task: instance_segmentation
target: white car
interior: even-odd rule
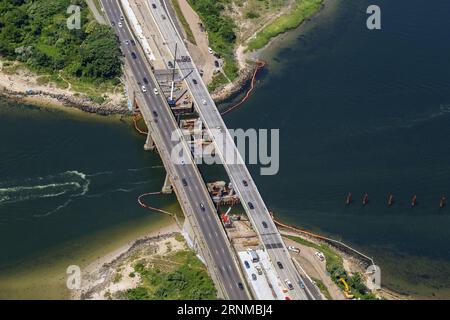
[[[203,99],[202,102],[203,105],[207,105],[207,103],[205,99]]]
[[[141,90],[142,88],[142,92],[145,92],[143,93],[147,92],[147,90],[145,86],[142,86]]]
[[[153,88],[155,89],[153,91],[155,95],[158,95],[159,93],[157,88]]]
[[[123,26],[122,22],[119,22],[118,25],[121,29]]]
[[[324,261],[325,259],[325,258],[322,252],[317,251],[316,253],[315,251],[315,255],[320,261]]]
[[[300,250],[297,248],[293,246],[289,246],[288,249],[288,250],[296,253],[300,253]]]
[[[291,282],[287,279],[286,278],[285,282],[287,286],[289,289],[289,290],[293,290],[294,288]]]
[[[208,50],[209,53],[212,54],[214,53],[212,49],[212,48],[209,47]]]

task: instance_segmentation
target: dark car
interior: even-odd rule
[[[148,84],[149,83],[147,78],[145,77],[144,76],[143,80],[145,84]]]
[[[284,269],[283,264],[282,263],[278,261],[277,264],[279,268],[280,269]]]
[[[173,68],[172,69],[174,68],[174,64],[170,61],[168,63],[169,68]]]
[[[132,51],[131,55],[134,60],[135,58],[136,60],[137,56],[134,51],[133,53]]]
[[[188,183],[187,183],[186,179],[183,178],[182,181],[183,186],[186,187],[187,187]]]
[[[238,284],[239,289],[244,290],[244,287],[242,283],[240,281]]]
[[[152,112],[152,113],[155,118],[159,117],[158,116],[158,113],[155,111]]]
[[[258,280],[257,279],[256,273],[255,275],[254,272],[251,276],[254,281]]]
[[[243,183],[245,187],[248,187],[248,182],[245,180],[243,180]]]
[[[262,224],[264,228],[268,228],[268,226],[266,222],[264,221],[263,220]]]
[[[115,27],[114,26],[116,25],[114,21],[112,21],[111,24],[111,26]]]
[[[135,46],[136,44],[135,40],[132,39],[130,40],[132,45]]]
[[[152,5],[153,9],[156,9],[156,4],[153,3]]]
[[[201,210],[204,211],[205,211],[205,207],[203,203],[200,203]]]
[[[195,84],[197,84],[198,83],[196,79],[194,79],[191,81]]]
[[[254,209],[254,204],[253,206],[252,202],[248,202],[248,205],[250,209]]]
[[[247,269],[251,268],[250,267],[250,263],[249,265],[248,261],[244,261],[244,264]]]
[[[214,63],[216,68],[219,68],[220,66],[219,60],[218,62],[216,59]]]

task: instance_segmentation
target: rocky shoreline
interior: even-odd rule
[[[257,66],[254,63],[254,65],[246,67],[240,70],[239,75],[235,81],[229,84],[224,85],[216,89],[211,95],[216,104],[220,104],[234,97],[242,92],[243,88],[247,87],[247,86],[252,79],[255,70]]]
[[[105,116],[112,115],[131,115],[134,113],[127,108],[128,107],[121,106],[108,102],[104,104],[98,104],[87,98],[73,95],[71,96],[64,94],[46,92],[46,91],[39,90],[27,93],[9,90],[3,87],[4,88],[0,88],[0,96],[2,97],[20,102],[31,103],[29,102],[45,105],[52,105],[76,108],[84,112],[93,113]]]

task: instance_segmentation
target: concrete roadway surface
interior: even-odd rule
[[[233,259],[226,239],[218,218],[214,216],[216,212],[203,180],[194,164],[188,162],[184,164],[173,164],[174,170],[173,174],[177,180],[185,179],[187,184],[180,192],[184,192],[188,195],[189,203],[196,218],[198,225],[210,252],[215,265],[213,266],[230,300],[240,300],[249,299],[245,290],[239,288],[238,283],[246,284],[242,279],[238,268]],[[167,103],[162,95],[153,93],[155,87],[161,92],[155,79],[150,70],[146,61],[139,49],[131,43],[127,45],[124,41],[134,39],[126,21],[121,21],[121,16],[125,16],[116,0],[101,0],[102,5],[109,20],[115,24],[113,28],[120,40],[122,51],[125,56],[126,67],[130,68],[137,82],[136,87],[142,88],[140,93],[147,104],[139,107],[149,109],[157,126],[165,148],[169,153],[180,142],[171,140],[172,133],[179,128]],[[147,78],[148,83],[146,85],[147,92],[142,92],[143,78]],[[120,21],[123,27],[118,26]],[[200,207],[203,203],[204,210]],[[131,54],[135,53],[135,59]]]
[[[191,61],[179,62],[178,67],[182,75],[187,76],[193,69],[193,72],[185,81],[195,102],[196,108],[210,134],[214,139],[219,155],[249,217],[274,265],[283,284],[288,280],[293,284],[294,289],[289,291],[293,299],[307,300],[316,298],[308,293],[300,286],[301,278],[280,235],[258,190],[228,130],[197,69],[191,57]],[[174,56],[177,43],[177,58],[190,55],[180,35],[175,28],[172,18],[167,11],[167,5],[164,0],[145,0],[164,41]],[[236,161],[228,162],[223,159],[236,159]],[[193,82],[195,78],[197,85]],[[231,154],[231,158],[227,157]]]

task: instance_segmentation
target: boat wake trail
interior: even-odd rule
[[[129,193],[138,192],[147,185],[156,182],[158,175],[154,176],[148,169],[159,169],[163,167],[159,166],[151,166],[151,167],[124,169],[112,171],[105,171],[89,174],[78,171],[67,171],[62,173],[40,177],[29,178],[21,180],[13,180],[0,182],[0,219],[0,223],[4,224],[7,220],[11,219],[15,220],[26,217],[42,218],[52,215],[65,208],[74,201],[82,198],[87,199],[101,199],[108,194],[119,193]],[[30,206],[21,202],[31,202]],[[31,210],[24,209],[31,206]],[[23,211],[23,215],[19,213]]]
[[[89,189],[90,180],[83,173],[76,171],[68,171],[60,174],[43,177],[33,178],[22,181],[19,185],[0,183],[0,206],[13,203],[48,198],[53,198],[65,195],[71,196],[81,196],[87,193]]]

